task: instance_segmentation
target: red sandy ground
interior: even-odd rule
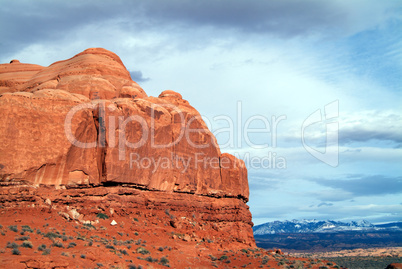
[[[159,212],[151,217],[140,214],[134,217],[123,217],[115,214],[108,219],[99,219],[99,223],[94,226],[84,225],[76,221],[68,221],[54,210],[42,208],[3,208],[0,212],[0,240],[0,268],[132,268],[140,266],[144,268],[164,268],[168,266],[174,268],[319,268],[339,268],[327,264],[327,262],[304,258],[296,258],[257,248],[250,249],[240,249],[236,246],[215,244],[213,240],[197,242],[190,239],[167,223],[169,215]],[[12,255],[13,248],[6,248],[13,242],[19,245],[20,255]],[[22,237],[30,237],[26,241],[31,242],[32,248],[23,247]],[[50,253],[46,255],[47,250],[37,250],[42,244],[46,245],[46,249],[50,249]],[[140,247],[150,252],[146,254],[139,253]],[[9,226],[17,226],[17,232],[11,230]],[[110,224],[113,219],[119,224],[114,226]],[[69,247],[70,244],[75,242],[76,246]]]

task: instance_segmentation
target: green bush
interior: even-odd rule
[[[102,213],[98,213],[96,216],[98,217],[96,218],[105,219],[109,219],[109,218],[106,214]]]
[[[14,242],[10,243],[12,242],[8,242],[6,246],[6,248],[18,248],[19,245]]]
[[[26,240],[26,241],[23,242],[21,246],[25,248],[33,248],[32,242]]]
[[[30,226],[26,225],[22,225],[22,231],[27,232],[31,232],[32,234],[33,230]]]
[[[217,259],[217,258],[211,255],[208,256],[210,257],[212,261],[216,261]]]
[[[159,260],[155,259],[154,260],[151,256],[147,256],[149,257],[145,258],[146,261],[151,262],[156,262]]]
[[[12,225],[8,227],[11,231],[18,232],[18,229],[16,225]]]
[[[160,260],[160,263],[163,265],[165,265],[169,263],[169,261],[166,257],[162,257]]]
[[[142,247],[138,247],[136,251],[138,251],[136,252],[144,255],[151,253],[148,251],[148,250]]]
[[[18,248],[13,248],[12,253],[14,255],[20,255],[20,252]]]
[[[61,236],[62,235],[53,232],[49,232],[44,235],[44,236],[50,239],[55,238],[60,238]]]
[[[53,246],[61,248],[64,248],[63,244],[60,242],[56,242],[51,245]]]
[[[225,255],[223,255],[218,259],[222,261],[227,259],[229,258]]]
[[[30,237],[28,236],[21,236],[23,237],[18,237],[14,240],[21,241],[25,241],[30,239]]]

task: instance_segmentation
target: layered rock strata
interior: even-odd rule
[[[134,199],[135,206],[141,207],[145,198],[155,205],[180,200],[179,204],[171,206],[184,209],[183,202],[187,203],[187,210],[202,211],[215,223],[230,223],[229,230],[235,225],[246,234],[235,236],[242,242],[253,244],[251,216],[246,204],[249,194],[246,168],[244,162],[226,153],[222,154],[214,137],[197,111],[180,94],[170,90],[162,92],[157,98],[148,96],[140,86],[131,79],[130,74],[119,57],[110,51],[98,48],[86,50],[67,60],[57,62],[47,67],[20,63],[17,59],[0,66],[0,144],[0,184],[4,186],[30,186],[34,188],[46,185],[66,188],[86,188],[107,193],[113,187],[126,186],[135,191],[129,199]],[[227,208],[230,214],[220,214],[216,207]],[[60,189],[57,193],[62,196],[68,191]],[[235,219],[228,216],[237,211]],[[97,196],[88,195],[91,201]],[[1,198],[5,201],[12,198]],[[41,192],[39,187],[35,192]]]

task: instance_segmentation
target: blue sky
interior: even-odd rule
[[[154,96],[167,89],[178,91],[204,116],[217,136],[222,152],[229,152],[248,160],[271,160],[271,167],[262,168],[249,163],[250,207],[255,224],[276,220],[309,218],[343,220],[366,219],[375,223],[402,220],[402,6],[402,1],[312,1],[280,0],[266,1],[188,1],[182,0],[112,1],[8,1],[0,0],[0,62],[5,63],[13,59],[46,66],[56,61],[69,58],[89,47],[102,47],[119,54],[132,76],[148,94]],[[269,124],[270,131],[239,136],[237,130],[243,131],[249,122],[249,127],[261,130]],[[233,120],[234,136],[221,130],[231,125],[217,116],[226,116]],[[332,118],[326,118],[325,107],[333,112]],[[308,121],[319,115],[321,120],[308,125]],[[281,118],[274,133],[273,119]],[[336,165],[329,165],[327,156],[337,161]],[[318,159],[310,154],[314,150],[321,152]]]

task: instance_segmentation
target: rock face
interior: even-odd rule
[[[0,111],[3,116],[0,120],[0,173],[1,181],[11,183],[21,181],[37,184],[70,185],[114,183],[134,184],[142,188],[154,190],[192,193],[220,197],[240,197],[248,201],[248,191],[247,172],[243,162],[230,155],[221,153],[215,138],[208,129],[198,112],[179,94],[170,90],[162,92],[158,98],[150,97],[134,82],[118,56],[103,49],[89,49],[68,60],[57,62],[45,68],[20,63],[14,59],[10,64],[1,65],[0,70],[7,70],[0,85],[10,85],[2,89],[3,93],[0,99]],[[14,79],[24,72],[17,84]]]
[[[220,198],[225,207],[241,209],[241,217],[231,220],[225,217],[221,219],[236,223],[237,227],[243,227],[246,235],[241,235],[241,241],[253,245],[251,216],[246,204],[249,194],[246,168],[244,162],[226,153],[222,154],[216,141],[199,114],[180,94],[169,90],[163,92],[157,97],[149,97],[138,84],[133,81],[120,58],[112,52],[93,47],[67,60],[57,62],[47,67],[20,63],[17,59],[0,66],[0,140],[0,184],[8,187],[17,185],[34,186],[44,185],[86,188],[118,186],[123,185],[139,190],[163,192],[166,197],[177,197],[178,193],[200,199],[208,197],[208,204]]]

